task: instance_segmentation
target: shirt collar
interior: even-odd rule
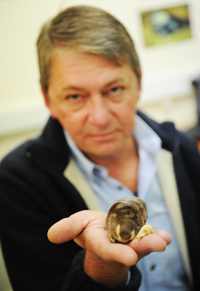
[[[161,146],[161,141],[159,137],[149,126],[142,118],[137,115],[135,117],[135,126],[133,132],[133,136],[135,139],[138,146],[139,152],[141,148],[143,150],[155,158],[157,158],[156,157]],[[80,168],[84,170],[88,177],[92,177],[94,173],[95,170],[99,170],[104,177],[108,172],[106,168],[98,165],[89,160],[79,149],[74,142],[70,136],[67,131],[64,130],[64,133],[69,146],[73,157]]]
[[[100,170],[105,169],[105,168],[94,163],[87,158],[79,149],[74,142],[70,136],[67,131],[64,130],[64,133],[69,146],[71,151],[72,155],[76,162],[84,171],[86,173],[91,177],[96,169],[96,170]]]
[[[159,136],[156,133],[140,116],[136,115],[135,118],[135,127],[133,133],[133,135],[137,143],[139,151],[141,149],[145,151],[147,153],[153,156],[157,156],[158,153],[161,147],[161,140]]]

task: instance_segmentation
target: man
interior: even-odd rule
[[[37,43],[41,86],[45,102],[50,111],[51,116],[41,136],[24,144],[8,155],[2,162],[0,170],[1,188],[0,195],[1,241],[8,271],[14,290],[138,290],[141,281],[140,290],[199,290],[199,235],[198,231],[199,219],[199,174],[200,166],[199,155],[193,143],[181,133],[176,131],[171,123],[157,124],[135,109],[140,94],[141,72],[138,58],[132,40],[123,26],[114,18],[102,10],[85,6],[68,8],[42,27]],[[146,201],[149,214],[148,222],[155,229],[154,233],[139,240],[134,240],[127,245],[113,244],[109,241],[105,223],[106,212],[113,202],[119,198],[132,195],[137,195]],[[47,230],[49,241],[46,236]],[[142,272],[142,282],[140,276]]]

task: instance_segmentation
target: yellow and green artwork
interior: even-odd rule
[[[192,38],[191,27],[190,22],[189,9],[188,5],[182,5],[178,6],[155,10],[142,12],[141,15],[143,29],[145,46],[152,46],[166,44],[184,40]]]

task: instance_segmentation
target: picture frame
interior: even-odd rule
[[[165,45],[171,43],[187,40],[192,38],[192,34],[190,14],[190,9],[188,4],[182,4],[184,5],[179,5],[161,8],[154,9],[146,11],[142,11],[140,14],[141,18],[143,34],[144,44],[147,47],[161,45]]]

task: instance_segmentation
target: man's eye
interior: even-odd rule
[[[107,90],[104,94],[104,96],[105,96],[111,100],[115,101],[119,101],[122,100],[123,96],[124,96],[123,92],[124,88],[123,86],[116,86],[114,87],[113,87]]]
[[[115,92],[119,91],[120,87],[115,87],[110,90],[110,91],[115,93]]]
[[[77,94],[73,94],[75,95],[70,95],[69,98],[76,100],[77,99],[81,96]]]

